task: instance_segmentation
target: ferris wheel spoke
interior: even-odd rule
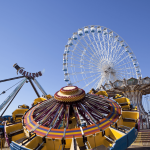
[[[97,79],[96,83],[93,85],[93,88],[96,89],[100,80],[101,79]]]
[[[111,38],[110,49],[111,47],[111,53],[113,53],[113,48],[114,42],[114,38]]]
[[[119,71],[119,74],[121,72],[128,73],[129,75],[129,73],[133,74],[133,72],[123,71]]]
[[[131,72],[125,72],[121,71],[118,73],[123,74],[134,75],[136,75]]]
[[[79,67],[79,66],[86,67],[97,68],[99,67],[96,67],[90,64],[89,65],[85,64],[84,65],[82,64],[78,64],[68,63],[66,63],[70,65],[70,67],[74,66],[75,68],[76,66]]]
[[[123,78],[125,77],[120,74],[115,75],[122,79],[125,79]]]
[[[86,54],[86,51],[89,52],[87,50],[85,51],[82,50],[78,51],[82,53],[82,55],[77,54],[78,55],[83,57],[85,55],[92,60],[96,62],[100,62],[95,59],[92,59],[92,57]],[[75,52],[73,51],[75,50],[70,50],[70,51],[76,54]],[[92,56],[93,56],[93,55],[92,54]]]
[[[117,41],[115,41],[113,46],[112,49],[115,50],[117,49],[117,45],[118,45]],[[116,53],[116,52],[117,51],[113,52]]]
[[[111,60],[111,56],[109,54],[109,40],[108,35],[109,34],[105,35],[104,39],[105,37],[105,44],[107,51],[107,60]],[[103,36],[104,36],[104,35],[103,34]]]
[[[100,44],[101,50],[102,55],[103,54],[102,58],[106,58],[105,57],[107,54],[105,50],[104,45],[103,45],[101,40],[100,39],[100,34],[98,33],[97,37],[98,35],[98,39]],[[104,54],[105,54],[105,55],[104,56]]]
[[[120,74],[115,75],[120,79],[125,79],[123,78],[125,77]],[[115,80],[117,80],[116,78]]]
[[[111,56],[111,61],[115,61],[113,60],[114,58],[114,53],[116,53],[116,50],[117,42],[115,47],[114,48],[112,43],[111,48],[111,52],[112,58]]]
[[[116,52],[118,53],[122,47],[119,42],[120,41],[115,41],[115,48],[117,51]]]
[[[101,72],[100,71],[99,69],[93,69],[90,67],[91,68],[86,68],[82,66],[78,67],[75,68],[81,68],[85,70],[89,70]],[[72,65],[70,66],[67,67],[76,67]],[[93,68],[95,68],[94,66]]]
[[[104,39],[105,37],[105,43],[104,41],[105,45],[105,50],[107,50],[107,57],[106,55],[107,60],[111,60],[112,59],[110,53],[109,41],[108,34],[104,36],[103,34]]]
[[[74,60],[78,62],[83,62],[83,60],[90,63],[89,63],[94,65],[97,66],[97,64],[92,62],[90,60],[82,59],[80,57],[76,57],[71,55],[71,58],[69,58]],[[74,58],[72,58],[72,57],[78,58],[78,59],[74,59]],[[78,60],[79,59],[79,60]]]
[[[94,56],[95,58],[96,59],[99,60],[99,58],[95,55],[95,53],[93,52],[93,49],[90,47],[90,45],[86,42],[86,40],[84,39],[84,37],[81,38],[85,41],[86,44],[87,44],[87,46],[92,50],[93,54],[81,42],[78,43],[83,47],[83,49],[84,49],[89,52],[88,53],[90,53],[92,57]],[[94,54],[94,55],[93,55]]]
[[[102,44],[100,43],[99,39],[97,40],[95,40],[96,45],[97,45],[99,56],[101,59],[104,59],[105,57],[104,58],[105,54],[104,55],[105,51]],[[94,36],[95,38],[95,35]]]
[[[99,78],[100,78],[101,75],[99,75],[99,76],[86,85],[83,87],[83,89],[90,85],[91,84],[96,80]]]
[[[100,52],[102,56],[105,52],[106,53],[103,46],[99,36],[99,33],[98,35],[98,39],[100,44],[101,50]],[[104,56],[101,57],[104,58]]]
[[[96,39],[94,32],[93,34],[92,34],[97,47],[99,56],[101,57],[100,52],[101,51]]]
[[[120,67],[133,62],[134,61],[128,61],[128,62],[118,66],[117,65],[113,65],[117,68]]]
[[[93,46],[93,48],[94,48],[96,53],[100,60],[100,58],[99,54],[97,50],[97,49],[91,40],[90,36],[89,35],[88,33],[87,36]],[[95,42],[95,39],[94,40]]]
[[[114,37],[113,40],[114,41],[113,44],[113,48],[117,49],[118,43],[119,45],[119,40],[118,39]]]
[[[99,75],[97,74],[101,74],[102,73],[97,73],[89,77],[87,77],[83,79],[73,83],[71,84],[76,84],[77,83],[85,80],[93,77]]]
[[[131,69],[136,69],[133,67],[131,68],[126,68],[118,69],[116,70],[120,70]]]
[[[85,59],[85,58],[79,58],[79,57],[75,57],[75,58],[78,58],[78,59],[71,58],[72,60],[74,60],[75,63],[77,61],[77,62],[83,63],[83,62],[86,62],[86,64],[89,64],[89,65],[92,64],[92,65],[95,65],[95,68],[97,65],[96,63],[93,63],[93,61],[90,61],[91,60]],[[73,56],[74,57],[74,56]]]
[[[75,47],[69,51],[74,53],[74,51],[75,51],[82,54],[84,53],[84,50],[82,50],[75,45]],[[89,57],[91,56],[86,55]]]
[[[136,68],[132,67],[129,68],[125,67],[121,67],[121,69],[120,68],[116,68],[117,71],[120,72],[120,70],[124,70],[127,72],[129,71],[130,70],[131,71]],[[127,71],[127,70],[128,70],[128,71]]]
[[[125,59],[130,56],[128,55],[126,56],[121,60],[116,63],[113,64],[117,65],[119,63],[120,63]]]
[[[103,33],[102,36],[104,44],[104,48],[106,55],[106,59],[108,54],[107,52],[106,47],[106,46],[104,38],[105,38]]]
[[[117,77],[112,75],[111,79],[109,79],[109,81],[114,82],[117,78]]]
[[[74,45],[74,49],[73,47],[72,51],[77,51],[81,53],[83,53],[85,51],[83,50],[82,49],[78,47],[79,41],[75,44]]]
[[[114,42],[111,49],[112,49],[113,57],[114,59],[115,52],[116,54],[117,44],[118,44],[117,41],[114,41]]]
[[[121,55],[119,53],[121,49],[121,47],[119,48],[117,48],[117,44],[114,51],[113,50],[113,55],[112,59],[115,60],[120,56],[117,55]],[[122,52],[121,51],[121,53],[122,53]]]
[[[94,55],[97,59],[98,61],[100,59],[95,53],[93,49],[91,47],[87,42],[83,36],[82,38],[87,45],[91,50]],[[91,53],[91,55],[92,55],[92,54]]]
[[[95,69],[91,68],[84,68],[82,67],[80,68],[85,70],[83,71],[91,70],[97,72],[101,72],[101,70],[100,69],[96,69],[95,67]]]
[[[78,57],[79,55],[78,59],[79,58],[81,57],[82,59],[82,55],[79,54],[73,51],[70,51],[73,53],[77,55]],[[70,53],[67,55],[72,55]]]
[[[93,57],[91,57],[84,52],[86,51],[81,51],[83,52],[82,55],[79,56],[83,57],[84,55],[88,57],[85,58],[89,57],[88,58],[96,62],[99,62],[94,59],[91,58]],[[73,52],[74,54],[74,51],[70,51]]]
[[[97,88],[101,87],[102,83],[107,79],[102,75],[101,79],[98,84],[97,87]]]
[[[76,46],[73,50],[73,51],[78,49],[78,52],[79,50],[82,54],[86,52],[87,52],[92,56],[86,55],[89,57],[93,56],[91,57],[95,56],[90,52],[86,49],[88,48],[85,48],[85,46],[80,44],[81,46],[84,50],[81,50],[81,48],[77,47],[77,44]],[[80,42],[81,41],[78,41],[78,45]]]
[[[102,57],[100,55],[98,50],[98,47],[96,48],[96,47],[94,43],[96,43],[97,42],[95,38],[92,38],[89,34],[86,34],[86,36],[88,39],[90,43],[89,45],[85,39],[87,45],[88,44],[93,51],[91,52],[96,53],[96,55],[98,57],[98,60]],[[92,45],[90,46],[90,45]],[[93,46],[91,47],[91,46]],[[92,33],[93,34],[93,33]],[[92,48],[93,47],[93,48]],[[95,50],[95,51],[94,51]]]
[[[99,83],[101,79],[97,79],[96,83],[93,85],[93,88],[97,89]]]
[[[122,51],[118,57],[117,56],[115,60],[114,63],[119,60],[121,56],[125,53],[125,49],[124,51]]]
[[[110,54],[108,54],[110,58],[111,61],[112,59],[111,50],[110,43],[111,45],[110,41],[110,37],[109,35],[109,39],[107,35],[108,41],[107,39],[108,45],[108,53]]]
[[[136,75],[131,72],[128,73],[124,72],[118,72],[121,74],[125,74]]]
[[[83,71],[81,72],[69,73],[68,74],[68,75],[72,75],[83,74],[91,73],[95,73],[95,71]]]
[[[93,63],[89,61],[87,61],[85,60],[84,64],[87,64],[88,66],[91,66],[91,63],[92,65],[95,65],[96,68],[98,67]],[[84,59],[80,60],[73,59],[72,57],[71,60],[74,60],[74,62],[80,62],[80,63],[83,63],[83,61]],[[72,63],[72,66],[74,63]],[[82,64],[79,65],[82,66]],[[88,64],[89,64],[89,65]]]
[[[78,77],[76,73],[74,76],[73,74],[74,81],[78,81]],[[81,83],[80,82],[78,83],[80,86],[81,88]],[[71,67],[71,69],[72,69],[72,68]],[[73,71],[72,70],[72,72],[73,72]],[[75,80],[75,78],[76,78],[76,79]],[[73,83],[72,84],[73,86]]]

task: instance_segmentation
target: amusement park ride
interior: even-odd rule
[[[137,106],[139,110],[140,114],[140,129],[143,129],[144,127],[143,126],[145,123],[146,127],[144,128],[149,128],[148,129],[150,128],[150,116],[149,112],[146,112],[142,104],[142,99],[143,95],[145,95],[150,94],[150,78],[148,77],[142,79],[141,78],[137,79],[135,78],[131,78],[127,80],[118,80],[113,83],[110,80],[110,84],[107,84],[107,83],[103,86],[102,86],[104,90],[106,90],[108,94],[113,96],[114,94],[118,94],[118,93],[125,96],[126,97],[130,99],[130,102],[134,105],[132,106]]]
[[[37,95],[38,98],[34,100],[31,108],[25,105],[21,105],[14,111],[10,120],[5,121],[4,132],[6,141],[12,150],[27,150],[31,149],[36,150],[115,150],[124,150],[132,144],[136,138],[139,130],[143,128],[150,128],[149,120],[148,119],[149,115],[144,108],[142,104],[142,95],[150,94],[150,78],[142,78],[138,62],[133,52],[127,44],[121,37],[111,30],[107,28],[99,26],[87,26],[74,33],[67,43],[63,56],[63,62],[64,80],[67,82],[68,86],[63,87],[52,96],[47,94],[35,78],[43,75],[41,72],[35,73],[29,73],[15,63],[14,67],[22,76],[5,80],[1,80],[0,82],[21,78],[24,78],[17,87],[11,94],[0,106],[1,111],[7,104],[7,106],[2,114],[2,116],[25,82],[29,81]],[[41,91],[45,95],[41,98],[33,83],[34,82]],[[84,92],[89,89],[91,90],[88,93]],[[146,122],[146,127],[142,125]]]
[[[34,90],[37,95],[37,97],[41,97],[40,96],[34,85],[32,81],[33,80],[38,87],[40,89],[44,96],[47,95],[43,88],[41,86],[36,79],[36,77],[42,76],[42,74],[40,70],[38,73],[30,73],[22,69],[25,69],[23,68],[18,66],[18,64],[14,64],[15,69],[17,70],[17,75],[18,73],[18,72],[24,76],[14,77],[16,78],[11,78],[3,80],[0,80],[0,82],[4,82],[17,79],[23,78],[23,79],[20,83],[15,89],[7,98],[0,106],[0,112],[7,104],[7,106],[1,115],[1,118],[5,112],[16,96],[24,84],[29,81],[31,84]],[[6,92],[4,91],[1,93],[3,94]]]

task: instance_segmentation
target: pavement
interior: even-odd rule
[[[150,150],[150,146],[142,146],[136,145],[132,145],[125,150]]]

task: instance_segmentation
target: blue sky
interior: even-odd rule
[[[60,1],[40,0],[1,0],[0,3],[0,62],[0,71],[1,69],[0,80],[17,76],[16,71],[13,67],[13,63],[17,63],[22,67],[23,67],[30,72],[35,72],[45,69],[46,70],[43,76],[38,78],[39,81],[47,93],[52,95],[62,87],[66,85],[63,74],[62,67],[62,58],[65,46],[69,37],[71,37],[73,32],[76,32],[78,29],[88,25],[100,25],[111,29],[120,35],[129,45],[133,51],[140,65],[143,77],[150,76],[149,65],[150,50],[149,46],[150,40],[150,1],[148,0],[115,0],[111,1],[105,0],[58,0]],[[30,106],[34,99],[37,97],[29,83],[27,83],[21,90],[5,114],[9,114],[20,105],[25,103]],[[16,80],[10,82],[0,83],[0,93],[19,81],[20,80]],[[0,103],[2,103],[12,91],[12,89],[5,94],[0,96]]]

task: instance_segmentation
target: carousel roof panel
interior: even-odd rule
[[[65,138],[82,137],[83,135],[87,136],[101,131],[104,130],[117,121],[121,114],[121,108],[118,103],[117,103],[113,100],[103,96],[94,95],[90,94],[87,94],[78,101],[65,102],[59,101],[54,98],[44,101],[31,108],[25,115],[24,118],[24,125],[27,130],[31,132],[31,131],[42,137],[46,136],[49,138],[57,138],[59,139],[64,137],[65,135]],[[69,92],[73,89],[73,95],[77,95],[81,92],[78,91],[84,91],[76,88],[78,87],[72,87],[72,85],[70,89],[68,86],[63,88],[59,91],[61,96],[71,95],[67,93],[64,93],[68,90]],[[86,126],[82,128],[82,118],[86,124]],[[60,92],[64,90],[65,91],[63,94]]]

